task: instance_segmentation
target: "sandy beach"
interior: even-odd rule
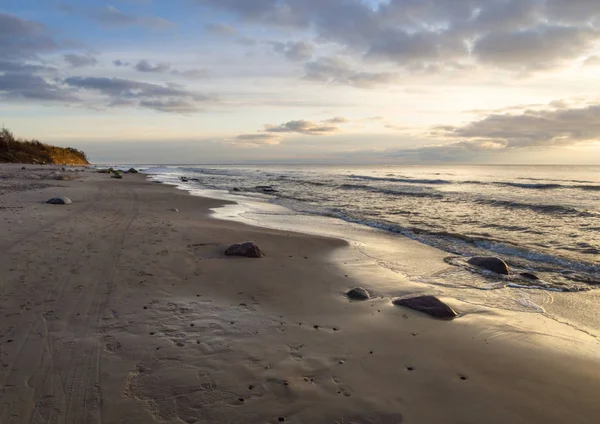
[[[149,182],[144,175],[128,174],[120,181],[90,169],[80,172],[52,167],[0,165],[0,424],[9,423],[386,423],[599,423],[600,419],[600,345],[596,337],[541,315],[513,312],[501,313],[449,297],[441,297],[460,314],[453,321],[441,321],[391,303],[392,295],[429,294],[427,287],[379,267],[372,259],[359,253],[344,240],[262,228],[213,218],[211,209],[224,205],[223,201],[192,196],[167,185]],[[446,268],[445,253],[406,239],[395,263],[427,276]],[[260,259],[226,257],[223,252],[231,243],[254,240],[267,255]],[[343,294],[356,285],[373,291],[373,300],[351,303]],[[51,205],[42,203],[57,194],[71,198],[73,205]],[[51,173],[74,176],[72,180],[43,178]]]

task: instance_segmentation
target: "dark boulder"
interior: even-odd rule
[[[72,204],[72,200],[67,197],[61,196],[57,196],[59,197],[52,198],[45,202],[48,204],[63,205],[68,205]]]
[[[254,242],[246,242],[232,245],[225,251],[225,255],[230,256],[239,256],[251,258],[261,258],[264,254]]]
[[[539,277],[532,273],[526,272],[522,272],[524,273],[520,273],[520,276],[526,279],[538,281],[536,280],[539,280]]]
[[[356,287],[346,292],[346,295],[349,299],[354,300],[366,300],[370,299],[371,296],[369,292],[365,289],[361,287]]]
[[[236,187],[231,190],[234,192],[241,192],[241,189],[240,189]]]
[[[507,264],[502,260],[498,258],[492,257],[471,257],[467,262],[472,265],[500,274],[505,275],[509,275],[509,269]]]
[[[188,178],[184,177],[180,177],[180,180],[183,182],[187,182],[189,181]]]
[[[428,314],[436,318],[445,319],[451,319],[457,316],[456,312],[449,306],[434,296],[428,295],[409,298],[402,298],[394,299],[392,303],[397,306],[402,306]]]
[[[115,174],[111,175],[111,178],[119,179],[123,179],[123,178],[122,174],[118,173],[113,173]]]
[[[140,172],[134,168],[130,168],[127,172],[128,173],[136,174]]]

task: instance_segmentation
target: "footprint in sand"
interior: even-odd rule
[[[122,346],[121,343],[116,340],[113,336],[107,335],[102,338],[102,339],[105,344],[105,348],[107,351],[114,352],[120,350]]]
[[[330,377],[337,387],[337,393],[346,397],[350,397],[352,394],[352,389],[347,385],[342,383],[341,379],[335,376]]]
[[[304,346],[300,344],[301,345],[288,345],[289,353],[290,357],[296,361],[302,361],[303,357],[300,351],[300,349]]]

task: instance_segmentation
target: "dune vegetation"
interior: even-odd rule
[[[43,143],[37,140],[27,140],[15,137],[12,132],[4,128],[0,130],[0,162],[9,163],[40,164],[85,165],[89,163],[84,152],[70,147],[63,148]]]

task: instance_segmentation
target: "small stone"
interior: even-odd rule
[[[417,296],[419,297],[407,298],[402,298],[394,299],[392,303],[397,306],[402,306],[428,314],[436,318],[445,319],[451,319],[457,316],[456,312],[446,304],[434,296]]]
[[[232,245],[225,251],[225,255],[230,256],[238,256],[252,258],[260,258],[264,256],[264,254],[257,245],[253,242],[246,242]]]
[[[285,421],[285,417],[281,417],[281,415],[278,419],[279,422],[284,422]]]
[[[498,258],[494,257],[471,257],[467,262],[472,265],[494,272],[498,274],[509,275],[509,269],[507,264],[502,260]]]
[[[539,280],[539,277],[532,273],[526,272],[522,272],[524,273],[520,273],[520,276],[527,279],[536,281]]]
[[[371,296],[369,292],[365,289],[361,287],[357,287],[348,291],[346,294],[347,297],[352,300],[366,300],[370,299]]]
[[[57,196],[59,197],[52,198],[45,202],[48,204],[63,205],[69,205],[73,203],[72,200],[67,197],[61,196]]]
[[[316,329],[319,329],[319,325],[314,325],[315,330]]]
[[[253,390],[255,386],[251,384],[248,386],[249,391],[250,390]]]

